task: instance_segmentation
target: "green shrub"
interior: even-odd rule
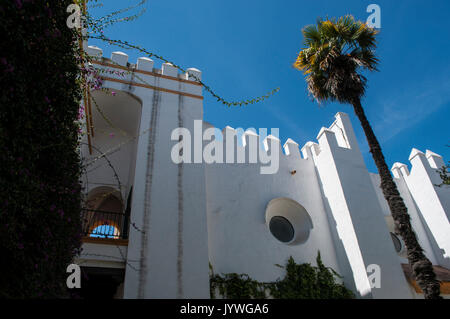
[[[318,266],[313,266],[307,263],[297,265],[291,256],[285,266],[286,272],[285,278],[269,283],[264,283],[258,282],[252,279],[246,274],[240,274],[232,273],[223,275],[223,276],[212,274],[210,281],[211,298],[215,298],[216,289],[220,295],[228,299],[264,299],[270,296],[276,299],[347,299],[354,298],[354,294],[342,284],[336,282],[336,277],[340,277],[333,269],[325,267],[321,260],[319,252],[316,261]]]

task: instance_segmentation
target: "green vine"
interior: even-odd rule
[[[112,13],[97,20],[90,16],[88,12],[84,12],[83,16],[89,31],[90,35],[88,34],[84,37],[88,38],[100,40],[112,45],[128,50],[132,49],[140,52],[150,58],[153,57],[163,62],[172,64],[172,65],[183,73],[187,73],[185,69],[173,62],[159,55],[137,45],[129,43],[128,41],[111,39],[105,36],[103,29],[117,22],[130,21],[135,19],[142,15],[145,11],[145,9],[143,9],[137,14],[128,17],[111,19],[117,15],[138,7],[141,6],[147,2],[146,0],[141,0],[138,4]],[[203,86],[205,90],[211,94],[219,102],[229,107],[234,106],[241,106],[260,102],[268,98],[278,92],[280,88],[275,88],[266,94],[256,98],[239,101],[228,101],[214,92],[211,87],[204,83],[196,76],[191,74],[191,76]]]
[[[333,269],[325,266],[322,261],[319,252],[316,260],[317,266],[313,266],[309,263],[297,264],[291,256],[285,266],[275,265],[287,270],[283,279],[268,283],[255,281],[246,274],[229,273],[222,276],[214,273],[210,264],[211,277],[210,275],[210,290],[211,298],[215,300],[217,290],[221,297],[228,299],[267,299],[269,296],[276,299],[351,299],[355,297],[353,293],[342,284],[336,282],[336,278],[342,278]]]

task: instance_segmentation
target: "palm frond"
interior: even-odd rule
[[[310,46],[320,43],[321,39],[320,33],[315,25],[308,25],[302,29],[302,31],[304,38],[305,45]]]
[[[336,19],[318,19],[316,25],[308,25],[302,29],[305,46],[297,56],[294,67],[304,72],[310,94],[320,103],[326,100],[337,100],[341,102],[349,101],[364,94],[365,90],[366,80],[357,70],[361,68],[372,71],[376,70],[379,61],[375,54],[377,31],[369,27],[365,23],[355,20],[353,16],[347,15]]]

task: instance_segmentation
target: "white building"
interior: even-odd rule
[[[101,49],[90,46],[87,52],[97,58],[95,67],[105,70],[126,71],[122,74],[103,73],[104,87],[116,92],[115,96],[99,91],[92,92],[93,99],[86,111],[88,123],[93,124],[82,150],[87,168],[85,186],[87,193],[86,230],[82,252],[77,261],[92,280],[89,289],[112,284],[109,293],[121,298],[209,298],[209,262],[216,273],[246,273],[255,280],[268,282],[284,276],[284,270],[274,265],[285,263],[291,255],[297,263],[314,263],[319,250],[324,264],[342,274],[345,285],[361,298],[424,298],[408,269],[403,243],[393,232],[393,220],[380,188],[378,175],[369,173],[364,163],[348,114],[338,113],[330,127],[321,129],[315,142],[309,142],[301,147],[290,139],[282,146],[277,138],[268,138],[268,154],[278,154],[279,167],[275,174],[260,174],[261,163],[250,163],[248,146],[259,139],[258,135],[247,132],[243,136],[245,147],[236,142],[237,137],[213,141],[215,147],[234,159],[243,151],[245,163],[174,163],[171,152],[177,142],[171,139],[174,128],[183,127],[194,133],[194,120],[203,120],[203,101],[199,70],[188,68],[188,74],[179,74],[176,68],[166,63],[158,70],[149,58],[139,58],[136,64],[129,64],[127,54],[115,51],[110,59],[103,58]],[[396,163],[391,170],[410,214],[413,226],[420,243],[442,281],[442,292],[450,295],[450,188],[434,186],[440,182],[436,169],[444,165],[442,157],[430,151],[422,152],[413,148],[410,157],[411,171],[406,164]],[[194,136],[192,142],[192,160],[203,160],[195,148],[209,144]],[[372,272],[380,270],[380,288],[373,287],[369,279]],[[111,238],[98,238],[92,233],[113,230]],[[202,131],[211,128],[210,124],[203,122]],[[227,126],[223,132],[234,133],[233,129]],[[267,151],[259,148],[260,157]]]

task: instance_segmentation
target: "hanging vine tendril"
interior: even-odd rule
[[[114,17],[120,14],[143,5],[148,1],[146,0],[141,0],[138,4],[112,13],[99,19],[93,19],[87,11],[84,14],[84,18],[88,31],[85,37],[89,39],[95,39],[100,40],[112,45],[128,50],[136,50],[150,58],[155,58],[163,62],[172,64],[176,68],[186,74],[186,70],[182,67],[174,62],[160,55],[150,51],[140,46],[124,40],[112,39],[105,36],[102,29],[111,25],[117,22],[128,21],[134,20],[145,12],[145,8],[138,14],[122,18],[112,19]],[[229,101],[220,96],[208,85],[202,81],[195,75],[191,74],[191,76],[203,86],[205,90],[211,94],[217,101],[229,107],[234,106],[241,106],[260,102],[270,97],[279,91],[279,86],[266,94],[256,98],[237,101]],[[91,34],[88,33],[91,29]]]

